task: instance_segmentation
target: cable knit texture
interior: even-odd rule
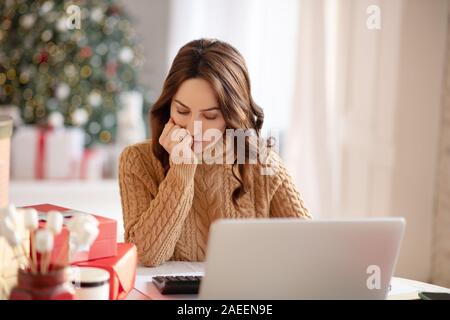
[[[237,167],[229,164],[172,164],[166,175],[162,166],[151,150],[151,139],[128,147],[122,152],[119,165],[119,180],[126,241],[134,243],[137,247],[140,262],[147,266],[155,266],[169,260],[204,261],[209,229],[212,222],[220,218],[249,218],[288,217],[311,218],[297,189],[278,155],[271,150],[266,165],[258,164],[252,165],[251,176],[252,182],[244,196],[239,198],[236,209],[232,201],[232,193],[240,184],[233,174],[238,172]],[[260,174],[269,167],[270,174]]]

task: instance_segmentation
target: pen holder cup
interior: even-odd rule
[[[48,273],[44,274],[31,272],[29,269],[19,269],[18,274],[18,283],[12,290],[10,294],[10,300],[73,300],[75,295],[75,290],[71,282],[70,267],[62,266],[55,266]]]

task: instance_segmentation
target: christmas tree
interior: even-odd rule
[[[137,84],[137,70],[142,62],[135,41],[134,30],[121,4],[114,0],[65,1],[61,0],[0,0],[0,109],[2,104],[12,104],[18,106],[24,122],[28,124],[79,126],[85,128],[87,145],[97,142],[108,143],[114,141],[117,119],[117,112],[120,107],[119,93],[130,90],[142,90]]]

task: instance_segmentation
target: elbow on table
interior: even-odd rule
[[[137,248],[138,258],[139,263],[144,266],[149,267],[154,267],[158,266],[167,261],[162,254],[155,252],[154,248],[146,248],[145,249],[141,242],[142,241],[138,241],[131,236],[130,233],[126,233],[125,236],[125,240],[126,242],[135,244]]]
[[[168,260],[166,260],[162,258],[149,257],[144,255],[138,255],[139,263],[146,267],[156,267],[162,264],[167,261]]]

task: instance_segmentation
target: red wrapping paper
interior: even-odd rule
[[[73,263],[74,266],[103,268],[108,271],[110,275],[110,300],[117,300],[124,299],[127,295],[134,287],[136,275],[137,257],[137,250],[135,245],[131,243],[118,243],[117,246],[118,251],[117,256],[113,257]]]
[[[99,222],[99,234],[88,252],[79,252],[72,258],[70,262],[74,262],[83,261],[108,257],[113,257],[117,255],[117,223],[115,220],[95,215],[93,215]],[[68,260],[69,244],[68,246],[69,236],[68,229],[64,226],[60,234],[55,237],[54,242],[54,250],[52,251],[51,264],[67,264]],[[37,205],[27,206],[27,208],[34,208],[40,212],[48,212],[52,210],[56,210],[62,212],[64,212],[70,209],[50,204],[39,204]],[[40,227],[44,227],[45,222],[40,221]]]

